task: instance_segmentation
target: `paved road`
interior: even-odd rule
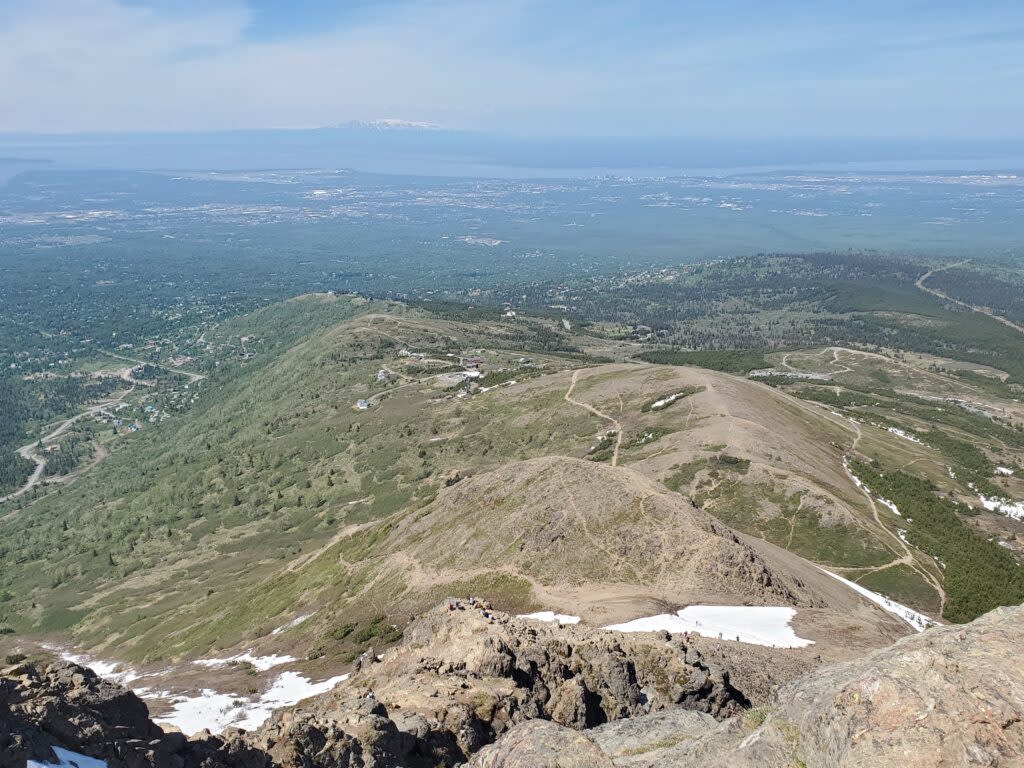
[[[1008,319],[996,314],[989,308],[970,304],[950,296],[940,290],[927,287],[926,282],[933,274],[967,264],[967,260],[929,270],[916,281],[916,287],[925,292],[937,297],[978,313],[984,314],[1024,335],[1024,326],[1019,325]]]
[[[32,461],[36,464],[34,471],[20,488],[0,498],[0,504],[12,500],[26,493],[36,486],[44,482],[42,476],[46,466],[46,459],[37,451],[40,444],[54,440],[65,432],[81,419],[99,413],[113,405],[121,402],[134,390],[130,389],[118,397],[92,406],[81,412],[63,421],[52,431],[38,440],[17,449],[17,453],[25,459]]]

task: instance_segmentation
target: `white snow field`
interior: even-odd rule
[[[822,572],[843,583],[886,611],[902,619],[920,633],[931,626],[937,626],[937,622],[914,610],[859,585],[825,569],[818,567]]]
[[[111,680],[126,686],[141,676],[132,669],[128,668],[118,671],[120,664],[91,658],[91,657],[60,650],[52,646],[43,645],[50,650],[58,650],[61,659],[89,668],[98,676]]]
[[[581,617],[564,614],[559,614],[549,610],[526,614],[521,614],[517,616],[519,618],[537,620],[547,622],[556,622],[562,625],[579,623]]]
[[[269,718],[274,710],[295,704],[304,699],[330,690],[348,678],[348,673],[314,683],[297,672],[287,671],[277,677],[268,690],[257,698],[251,698],[205,689],[197,696],[176,695],[171,700],[174,706],[171,712],[152,717],[158,723],[167,723],[177,727],[185,734],[191,735],[205,728],[214,733],[219,733],[229,726],[250,729],[256,728]],[[155,693],[144,696],[151,699],[167,699],[168,693]]]
[[[1016,520],[1024,520],[1024,501],[1011,501],[1004,498],[990,498],[983,495],[979,495],[982,506],[988,511],[994,511]]]
[[[682,609],[673,614],[661,614],[605,627],[605,629],[626,632],[666,631],[674,633],[692,632],[708,638],[730,640],[759,645],[782,648],[797,648],[812,645],[813,641],[798,637],[789,624],[796,614],[795,608],[780,606],[725,606],[695,605]]]
[[[313,612],[308,614],[300,615],[291,621],[272,630],[271,635],[277,635],[301,624],[313,616]]]
[[[254,656],[251,652],[247,651],[231,657],[220,659],[199,659],[192,663],[211,668],[224,666],[234,662],[250,663],[257,671],[265,671],[279,665],[296,661],[295,657],[287,655]]]

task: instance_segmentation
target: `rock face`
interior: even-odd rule
[[[17,665],[0,672],[0,768],[22,767],[27,757],[53,762],[53,745],[105,760],[111,768],[272,768],[433,768],[468,762],[474,768],[794,768],[943,768],[1024,765],[1024,657],[1019,653],[1024,624],[1024,607],[997,610],[968,625],[935,628],[854,661],[822,667],[781,687],[767,706],[750,709],[726,677],[683,639],[656,634],[632,636],[531,622],[497,612],[478,600],[450,600],[413,622],[403,643],[381,660],[369,653],[345,686],[277,714],[256,732],[192,739],[163,732],[150,722],[144,703],[129,692],[73,664]]]
[[[470,768],[527,768],[534,765],[555,768],[634,766],[663,765],[656,759],[669,748],[693,739],[714,729],[718,722],[707,714],[679,709],[673,709],[606,724],[586,732],[575,731],[547,721],[530,721],[511,730],[508,735],[477,753],[469,763]]]
[[[950,768],[962,766],[1024,766],[1024,661],[1020,653],[1020,639],[1024,626],[1024,607],[999,609],[965,626],[935,628],[855,661],[824,667],[781,688],[771,704],[712,727],[691,718],[672,723],[671,716],[656,714],[606,725],[585,734],[587,743],[574,744],[575,753],[564,751],[551,766],[573,766],[577,755],[588,755],[596,748],[607,762],[594,765],[694,768],[875,768],[894,765],[900,768]],[[496,768],[519,766],[504,741],[530,749],[532,736],[520,726],[476,756],[470,765]],[[567,737],[546,731],[538,741],[541,747]]]
[[[520,722],[546,719],[576,731],[666,708],[684,708],[723,717],[741,711],[747,700],[730,685],[726,672],[709,665],[681,640],[662,635],[626,636],[580,627],[565,627],[520,619],[494,610],[483,601],[450,600],[411,623],[402,644],[379,663],[371,653],[346,685],[307,704],[275,716],[252,736],[251,742],[285,765],[328,766],[343,764],[374,766],[450,765],[461,762]]]
[[[90,670],[68,662],[58,662],[41,669],[33,664],[14,665],[0,671],[0,768],[23,768],[28,758],[55,762],[54,746],[106,761],[111,768],[154,766],[161,768],[184,768],[188,766],[239,768],[263,768],[268,762],[264,756],[237,739],[213,737],[191,741],[179,733],[165,733],[150,720],[146,706],[137,696],[119,685],[99,678]]]

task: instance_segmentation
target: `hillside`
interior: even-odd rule
[[[1014,519],[997,513],[971,514],[968,479],[1019,461],[1011,426],[1015,405],[1001,385],[934,369],[934,363],[835,348],[787,353],[776,364],[783,370],[825,372],[826,383],[773,377],[761,380],[701,368],[636,363],[637,347],[567,330],[553,319],[441,307],[434,310],[323,294],[285,302],[211,328],[194,367],[207,373],[189,409],[111,444],[109,456],[68,484],[5,507],[0,523],[0,601],[1,650],[73,649],[141,675],[132,685],[164,693],[150,705],[163,716],[177,694],[195,697],[204,686],[254,700],[269,694],[282,671],[326,682],[346,671],[363,652],[395,643],[412,617],[449,595],[477,595],[514,614],[553,610],[594,628],[628,623],[705,629],[695,643],[738,674],[757,696],[819,662],[857,657],[938,618],[965,620],[1015,599],[1021,572],[1012,549],[989,540],[996,529],[1010,546]],[[928,398],[983,398],[988,408],[1006,408],[1006,423],[928,404]],[[728,621],[742,606],[766,608],[764,633],[747,635]],[[238,657],[285,659],[273,672],[232,661],[211,672],[195,661]],[[926,431],[925,419],[953,439],[982,446],[992,469]],[[945,517],[898,514],[903,503],[935,505]],[[990,480],[1013,495],[1017,477]],[[884,602],[879,592],[927,616]],[[898,483],[891,492],[872,472]]]

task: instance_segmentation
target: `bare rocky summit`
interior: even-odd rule
[[[144,703],[133,694],[72,664],[15,665],[0,672],[0,767],[23,766],[26,758],[51,759],[50,747],[57,746],[106,760],[111,768],[155,765],[159,768],[329,768],[433,768],[468,763],[476,768],[661,768],[768,768],[1024,766],[1024,660],[1019,653],[1024,607],[998,609],[968,625],[934,628],[856,660],[820,667],[783,685],[765,705],[752,707],[724,670],[701,653],[688,637],[656,633],[629,635],[525,620],[494,610],[482,600],[449,600],[412,622],[402,643],[384,655],[366,654],[349,680],[331,692],[277,713],[257,731],[192,738],[163,732],[150,721]]]
[[[564,457],[544,457],[513,463],[462,481],[440,492],[423,513],[400,521],[390,538],[389,547],[431,570],[463,573],[498,567],[555,591],[612,583],[666,599],[691,594],[745,600],[754,604],[822,606],[827,603],[813,590],[745,545],[733,531],[693,505],[691,501],[630,469]]]
[[[340,758],[337,749],[326,747],[330,741],[360,752],[365,765],[437,766],[459,763],[519,723],[544,719],[578,731],[612,721],[670,708],[684,708],[722,717],[743,711],[747,699],[729,683],[726,671],[710,665],[681,638],[669,639],[667,633],[631,636],[576,626],[565,627],[522,619],[492,609],[486,602],[471,600],[450,600],[411,623],[403,643],[380,661],[368,653],[347,684],[304,705],[279,713],[253,735],[250,742],[286,765],[331,766]]]
[[[1024,622],[1024,607],[998,609],[968,625],[935,628],[854,661],[822,667],[782,687],[767,707],[757,708],[717,725],[688,718],[665,728],[665,716],[658,714],[613,723],[586,733],[588,743],[579,743],[579,735],[557,734],[551,724],[539,735],[520,727],[475,756],[471,765],[490,768],[519,768],[517,753],[557,742],[564,746],[557,758],[542,765],[573,767],[579,755],[591,755],[596,747],[601,757],[588,764],[609,766],[699,768],[877,768],[884,765],[905,768],[952,768],[962,766],[1024,766],[1024,662],[1019,651]]]

